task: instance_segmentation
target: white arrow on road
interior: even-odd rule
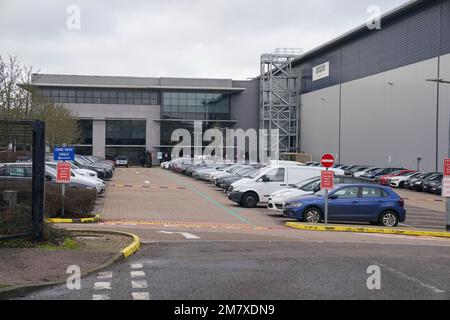
[[[201,238],[197,236],[190,233],[184,232],[174,232],[164,231],[160,231],[157,233],[166,234],[180,234],[187,239],[193,240],[196,239],[201,239]]]

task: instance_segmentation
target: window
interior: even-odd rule
[[[9,176],[14,177],[31,177],[31,168],[27,167],[26,167],[13,166],[9,168]]]
[[[94,90],[87,88],[45,88],[41,90],[41,96],[48,97],[55,103],[65,103],[108,104],[123,104],[146,105],[159,105],[159,93],[151,91],[125,90],[116,90],[112,89]]]
[[[146,141],[146,120],[106,120],[106,145],[145,145]]]
[[[284,182],[285,173],[285,169],[284,168],[280,168],[278,169],[274,169],[270,171],[270,172],[266,174],[266,177],[270,179],[270,182]]]
[[[346,187],[334,193],[334,195],[338,196],[339,199],[348,198],[354,198],[358,197],[358,187]]]
[[[321,181],[320,180],[316,180],[316,181],[311,182],[305,185],[301,188],[301,190],[309,192],[315,191],[316,190],[318,186],[320,186]]]
[[[384,190],[383,190],[379,188],[367,187],[363,187],[362,190],[362,197],[365,198],[379,198],[387,196]]]

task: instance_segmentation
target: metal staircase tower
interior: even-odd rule
[[[298,134],[298,125],[299,115],[297,102],[298,98],[298,77],[292,72],[292,61],[303,53],[302,49],[286,48],[278,48],[274,53],[261,55],[260,96],[260,128],[268,130],[270,136],[270,130],[279,130],[279,153],[298,152],[299,147]]]

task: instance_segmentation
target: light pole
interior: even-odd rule
[[[446,225],[446,230],[449,231],[450,231],[450,198],[446,198],[446,212],[447,216]],[[437,101],[439,107],[439,98],[440,100],[439,93],[439,85],[442,84],[450,84],[450,81],[447,81],[441,78],[437,78],[439,79],[427,79],[426,81],[430,82],[434,82],[437,83],[438,87],[438,94]],[[449,129],[449,137],[448,154],[449,159],[450,157],[450,127]],[[450,126],[450,113],[449,115],[449,128]]]

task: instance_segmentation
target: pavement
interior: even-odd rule
[[[65,225],[65,228],[122,231],[139,235],[143,244],[141,250],[126,261],[107,270],[107,274],[93,275],[82,280],[82,290],[70,291],[63,285],[26,295],[24,299],[223,299],[316,299],[320,298],[379,299],[449,299],[450,240],[437,238],[376,234],[303,231],[288,228],[285,223],[290,220],[270,212],[266,208],[244,209],[231,202],[210,184],[157,168],[148,169],[120,168],[110,183],[102,205],[98,210],[102,217],[102,223],[89,225]],[[437,208],[425,209],[418,207],[434,201],[424,199],[406,203],[408,211],[415,210],[406,223],[420,228],[439,229],[445,216]],[[368,277],[367,268],[377,266],[381,271],[381,290],[369,290],[367,286]]]

